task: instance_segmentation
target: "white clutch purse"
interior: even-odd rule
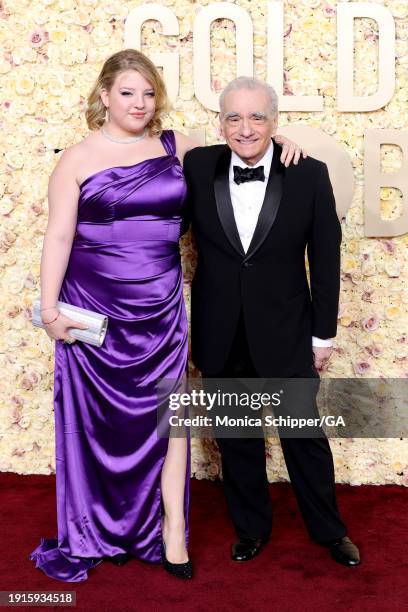
[[[108,324],[108,317],[102,314],[61,302],[57,302],[58,310],[64,315],[73,320],[87,325],[88,329],[84,330],[74,328],[69,331],[70,336],[78,340],[98,347],[102,346],[106,335]],[[32,322],[34,326],[43,328],[45,327],[41,319],[40,307],[40,298],[33,303]]]

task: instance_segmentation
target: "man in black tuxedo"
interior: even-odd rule
[[[227,144],[194,148],[184,157],[184,169],[189,191],[186,219],[191,221],[199,259],[192,285],[191,310],[192,358],[204,377],[233,378],[316,377],[330,356],[331,339],[336,333],[338,305],[341,229],[336,213],[334,198],[326,165],[310,157],[286,168],[280,161],[281,148],[271,140],[276,131],[278,114],[276,93],[269,85],[255,79],[240,76],[229,84],[220,96],[221,130]],[[359,551],[346,535],[346,529],[339,515],[336,502],[333,459],[326,436],[315,438],[282,438],[281,443],[288,471],[306,527],[312,539],[328,547],[333,558],[344,565],[352,566],[360,564]],[[229,511],[239,539],[232,547],[232,559],[242,561],[254,558],[271,534],[272,510],[266,473],[265,442],[263,438],[217,438],[222,460],[223,480]],[[311,282],[309,290],[305,266],[305,250],[308,254]]]

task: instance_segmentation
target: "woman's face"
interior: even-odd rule
[[[109,92],[103,88],[101,91],[101,98],[103,103],[109,110],[109,122],[116,125],[125,131],[135,133],[142,132],[154,115],[156,106],[154,89],[144,76],[135,70],[128,70],[119,74],[115,80],[112,87]]]

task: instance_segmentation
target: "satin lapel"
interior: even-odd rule
[[[231,157],[231,151],[227,146],[226,149],[220,156],[215,169],[214,186],[215,197],[218,215],[222,226],[227,237],[232,246],[241,256],[245,255],[236,225],[230,193],[229,184],[229,169]]]
[[[254,255],[263,243],[270,231],[275,220],[281,201],[283,190],[283,179],[285,167],[280,161],[280,157],[282,149],[274,143],[274,150],[269,177],[265,193],[265,196],[252,239],[245,257],[245,262]]]

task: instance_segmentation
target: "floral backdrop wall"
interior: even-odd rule
[[[0,470],[22,473],[50,473],[55,470],[52,390],[53,348],[44,331],[34,329],[30,322],[32,302],[39,293],[39,267],[41,247],[47,220],[47,180],[59,156],[55,149],[64,149],[87,134],[84,116],[87,94],[106,57],[123,48],[124,22],[130,10],[141,4],[134,0],[6,0],[0,4],[0,97],[1,119],[0,151],[3,163],[0,172],[0,317],[1,403],[0,422]],[[363,237],[363,131],[369,127],[408,129],[408,4],[406,0],[374,0],[391,10],[397,27],[396,92],[387,106],[375,112],[341,113],[336,110],[336,0],[285,0],[285,93],[324,96],[324,112],[311,113],[281,113],[280,124],[305,123],[327,132],[346,149],[352,161],[356,182],[355,197],[343,225],[341,302],[335,351],[325,377],[407,377],[408,235],[386,240]],[[192,80],[192,27],[194,16],[207,1],[161,0],[179,19],[180,35],[162,37],[160,23],[149,21],[143,26],[143,51],[176,50],[180,56],[180,92],[164,125],[178,129],[205,128],[208,145],[218,141],[217,114],[202,107],[194,96]],[[397,439],[347,439],[332,441],[338,482],[352,483],[397,483],[408,486],[408,441]],[[375,70],[378,42],[378,26],[370,19],[357,19],[355,26],[355,95],[375,92]],[[233,22],[221,19],[212,24],[213,88],[219,91],[234,75],[235,36]],[[238,4],[250,14],[254,28],[255,76],[266,78],[266,0],[239,0]],[[197,478],[212,478],[219,474],[218,454],[213,441],[193,441],[192,471]],[[278,441],[268,441],[268,473],[271,481],[288,478]],[[397,190],[382,189],[381,202],[383,217],[392,218],[400,212],[403,198]],[[183,240],[186,301],[189,305],[189,289],[194,267],[194,248],[189,238]],[[397,147],[383,147],[383,168],[393,171],[401,162]]]

